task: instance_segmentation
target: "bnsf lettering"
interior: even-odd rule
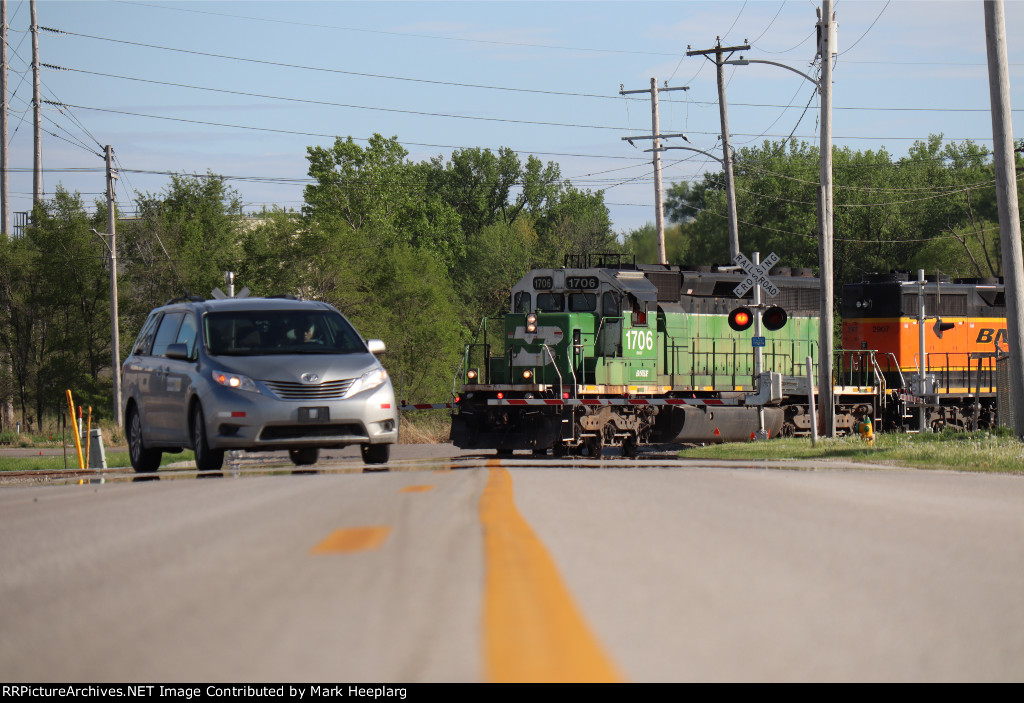
[[[981,344],[986,344],[994,342],[992,341],[1007,343],[1006,329],[1001,329],[997,330],[988,328],[981,328],[979,332],[976,343]]]
[[[635,369],[635,376],[638,378],[642,377],[644,378],[648,377],[649,373],[649,369]]]
[[[599,281],[597,277],[589,276],[571,276],[566,278],[565,287],[571,290],[596,290],[599,286]]]
[[[883,325],[879,326],[877,325],[872,327],[872,332],[878,334],[883,334],[888,333],[889,329],[889,325]]]

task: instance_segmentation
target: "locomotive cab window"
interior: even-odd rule
[[[621,309],[620,298],[618,294],[612,291],[608,291],[603,294],[603,312],[606,317],[617,317],[621,315]]]
[[[526,292],[517,292],[514,294],[513,305],[513,312],[517,313],[526,314],[532,311],[531,303],[532,304],[531,294]]]
[[[647,305],[646,301],[642,302],[638,301],[631,296],[632,308],[631,321],[633,326],[647,326]]]
[[[565,308],[565,303],[564,296],[560,293],[540,293],[537,297],[537,310],[543,312],[564,312]]]
[[[597,295],[594,293],[571,293],[569,296],[569,308],[570,312],[595,312],[597,308]]]

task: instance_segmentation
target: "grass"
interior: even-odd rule
[[[401,413],[400,440],[401,444],[437,444],[447,442],[449,438],[451,425],[451,417],[447,411],[439,410],[425,410],[421,411],[406,411]]]
[[[65,460],[63,456],[18,457],[8,457],[0,456],[0,471],[61,470],[65,469]],[[128,452],[106,452],[107,467],[130,467]],[[177,454],[163,454],[160,466],[165,466],[171,463],[193,460],[193,453],[191,449]],[[74,447],[70,447],[67,456],[67,469],[78,469],[77,456]]]
[[[787,438],[755,443],[734,443],[691,448],[680,452],[680,458],[732,459],[741,460],[801,460],[820,459],[938,469],[1024,474],[1024,443],[1016,439],[1011,432],[960,432],[946,431],[941,433],[913,434],[878,434],[873,448],[857,437],[851,437],[821,440],[813,448],[809,438]]]

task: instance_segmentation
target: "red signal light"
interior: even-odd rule
[[[728,319],[729,326],[735,331],[745,331],[753,324],[753,316],[750,310],[745,307],[739,307],[730,312]]]
[[[767,308],[762,317],[762,323],[765,329],[771,331],[775,331],[781,329],[785,325],[788,320],[788,316],[784,309],[777,306]]]

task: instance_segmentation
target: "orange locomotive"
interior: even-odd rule
[[[995,425],[996,389],[996,353],[1005,351],[1006,315],[1004,288],[1001,279],[959,279],[951,282],[948,276],[927,276],[923,284],[903,273],[868,276],[862,283],[844,285],[842,308],[842,345],[849,364],[856,365],[859,350],[875,350],[874,358],[889,389],[898,389],[899,402],[889,405],[882,418],[884,429],[915,428],[920,425],[920,413],[925,411],[927,424],[934,429],[950,426],[971,430]],[[920,379],[921,303],[924,307],[924,384]]]

